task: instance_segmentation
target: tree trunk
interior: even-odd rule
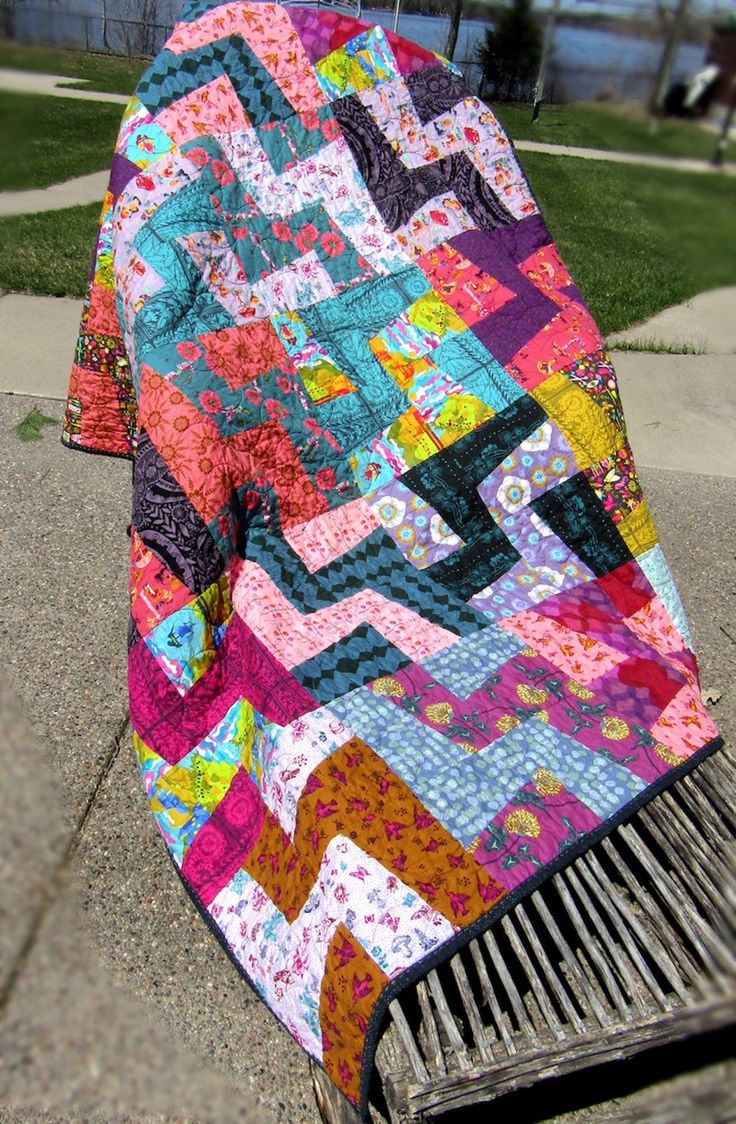
[[[4,38],[11,39],[15,39],[16,29],[16,21],[15,0],[0,0],[0,30]]]
[[[108,35],[108,23],[107,0],[102,0],[101,28],[103,48],[106,52],[110,50],[110,45]]]
[[[452,0],[452,6],[450,16],[450,24],[447,41],[444,53],[447,59],[452,60],[457,43],[460,21],[462,16],[463,0]]]

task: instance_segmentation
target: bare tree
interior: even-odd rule
[[[102,0],[102,6],[101,27],[103,47],[106,50],[110,50],[110,46],[108,32],[108,12],[107,8],[108,0]]]
[[[154,54],[158,48],[160,39],[159,10],[159,0],[128,0],[120,6],[120,38],[127,54],[134,56],[149,56]]]

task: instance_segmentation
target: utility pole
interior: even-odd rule
[[[545,27],[542,51],[535,88],[531,122],[535,123],[538,118],[544,93],[544,87],[549,56],[552,46],[554,34],[554,28],[560,5],[560,0],[554,0],[547,17]]]
[[[679,0],[664,47],[650,103],[650,128],[652,132],[656,131],[658,120],[662,113],[664,101],[670,81],[671,71],[677,49],[682,38],[686,18],[689,6],[689,0]]]

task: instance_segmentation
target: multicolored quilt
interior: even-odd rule
[[[389,999],[714,747],[717,734],[702,704],[687,625],[634,470],[614,374],[603,341],[558,253],[504,130],[449,63],[389,33],[330,11],[191,0],[166,46],[143,76],[120,129],[70,389],[64,440],[72,447],[134,457],[129,685],[135,744],[153,813],[182,879],[242,971],[299,1043],[354,1102],[364,1101],[379,1022]]]

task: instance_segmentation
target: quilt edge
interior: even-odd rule
[[[381,994],[372,1013],[367,1033],[361,1076],[359,1111],[362,1122],[368,1123],[368,1096],[375,1054],[382,1022],[389,1005],[398,995],[428,972],[444,963],[474,939],[490,929],[517,905],[550,879],[588,851],[661,793],[690,773],[715,752],[724,748],[724,738],[719,734],[693,754],[681,765],[660,777],[625,805],[614,815],[568,848],[552,862],[520,884],[482,917],[410,968],[387,986]]]
[[[719,735],[705,744],[681,765],[660,777],[625,805],[611,818],[573,844],[553,862],[518,886],[482,917],[404,972],[383,990],[372,1012],[365,1040],[365,1049],[361,1066],[360,1097],[355,1107],[363,1124],[369,1124],[368,1097],[376,1049],[382,1024],[390,1003],[402,992],[431,970],[445,962],[474,939],[490,929],[521,901],[603,839],[662,792],[690,773],[715,752],[724,748],[724,738]],[[224,950],[237,972],[261,1001],[261,996],[250,977],[234,954],[221,930],[196,895],[163,840],[166,853],[185,890],[207,927]],[[264,1004],[274,1018],[282,1025],[278,1015]],[[318,1059],[308,1055],[313,1063],[324,1069]]]

